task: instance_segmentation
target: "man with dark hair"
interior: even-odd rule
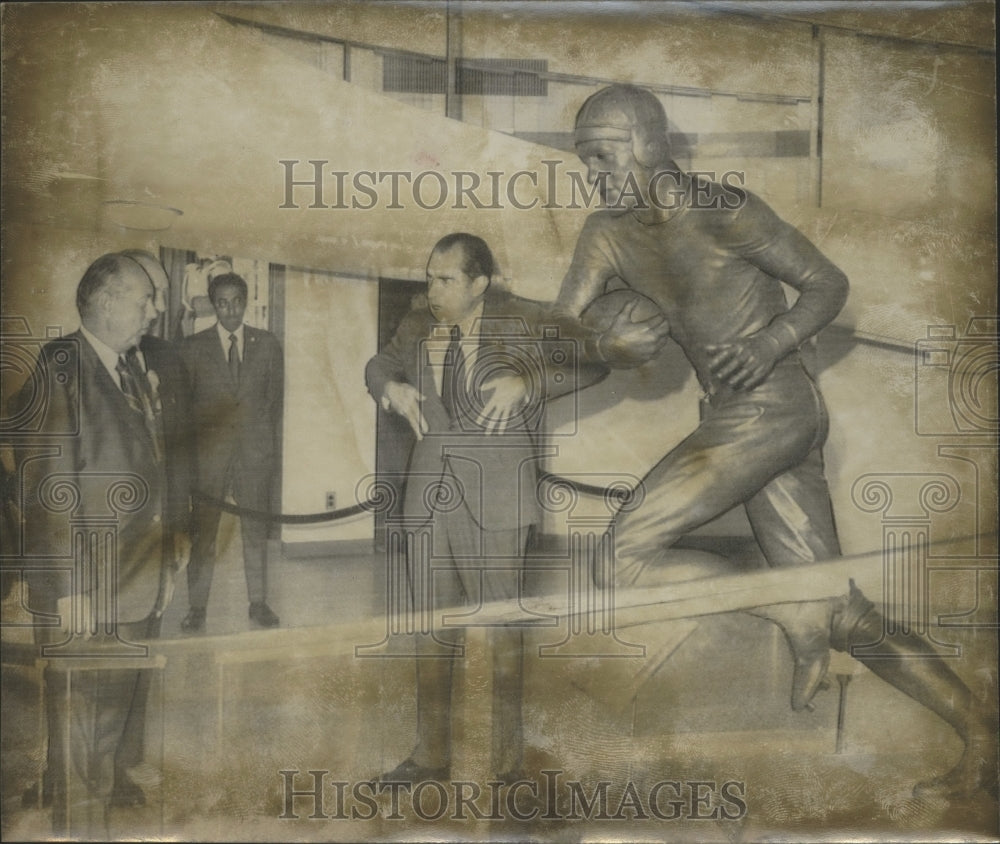
[[[245,325],[244,316],[249,291],[244,279],[233,272],[212,278],[208,292],[218,320],[215,325],[185,339],[181,352],[191,381],[196,437],[196,492],[206,498],[197,504],[191,560],[187,572],[190,610],[182,622],[183,632],[200,632],[204,627],[214,565],[217,555],[216,542],[221,510],[211,502],[223,500],[229,492],[239,506],[258,511],[270,510],[272,485],[278,472],[283,399],[283,355],[278,339],[270,332]],[[240,518],[250,620],[259,627],[276,627],[280,621],[267,602],[267,521],[258,515],[244,515]]]
[[[496,269],[491,251],[481,238],[461,232],[440,239],[428,259],[426,304],[408,312],[390,343],[366,365],[366,381],[371,395],[385,410],[405,417],[414,435],[402,512],[410,530],[432,530],[434,633],[417,636],[417,744],[409,757],[382,778],[389,782],[447,778],[451,763],[451,683],[453,659],[448,647],[459,649],[463,629],[442,623],[443,609],[518,598],[519,576],[530,529],[540,518],[537,491],[541,411],[545,400],[578,386],[575,375],[593,380],[605,372],[600,366],[573,373],[571,356],[560,366],[545,356],[542,325],[548,321],[541,305],[491,288]],[[493,663],[492,767],[498,777],[509,781],[518,776],[522,760],[522,630],[515,624],[488,627]],[[430,572],[430,562],[414,546],[408,559],[411,581],[419,594],[422,575]]]
[[[631,86],[617,85],[600,90],[584,103],[576,118],[576,150],[608,207],[588,217],[558,298],[558,309],[572,316],[580,314],[614,277],[658,303],[670,334],[691,361],[704,392],[701,422],[695,431],[659,461],[643,480],[643,504],[615,518],[616,583],[628,587],[656,586],[672,580],[667,549],[685,534],[742,503],[769,565],[786,568],[836,558],[840,550],[821,453],[829,424],[823,402],[799,350],[842,309],[848,290],[847,278],[812,243],[753,194],[734,187],[704,181],[681,171],[672,158],[662,104],[651,92]],[[883,654],[856,656],[875,673],[940,716],[956,730],[967,746],[959,765],[949,773],[916,786],[917,795],[961,795],[995,782],[995,727],[977,707],[970,690],[923,638],[885,638]],[[761,607],[753,611],[783,628],[794,656],[792,708],[805,709],[825,678],[831,646],[842,651],[881,640],[885,620],[853,584],[850,593],[840,599]],[[610,335],[596,343],[612,366],[646,359],[646,351]],[[792,307],[785,302],[782,281],[800,292]]]
[[[163,533],[166,489],[162,392],[152,369],[139,364],[136,346],[155,313],[153,284],[140,264],[125,255],[109,254],[98,258],[86,271],[76,290],[81,329],[43,347],[35,378],[26,383],[18,401],[27,407],[45,384],[42,434],[53,438],[54,448],[20,466],[25,492],[25,547],[34,556],[72,558],[70,519],[79,526],[114,515],[117,540],[110,560],[82,558],[80,565],[113,565],[117,580],[70,577],[59,571],[34,576],[31,585],[33,610],[57,614],[63,626],[37,628],[41,644],[72,644],[74,635],[99,635],[107,623],[116,622],[119,640],[126,642],[158,636],[164,562]],[[143,803],[142,792],[128,777],[127,768],[136,762],[132,740],[144,723],[146,671],[119,669],[113,654],[103,669],[70,673],[78,665],[71,656],[60,660],[57,648],[45,676],[49,734],[47,783],[51,786],[54,832],[99,840],[107,838],[107,812],[112,805]],[[71,515],[59,503],[72,500]],[[110,605],[117,614],[106,618]]]
[[[464,256],[462,271],[470,278],[486,277],[491,278],[497,273],[497,269],[494,256],[484,240],[468,233],[459,232],[447,235],[441,238],[435,246],[433,251],[440,253],[447,252],[456,247],[460,247]]]

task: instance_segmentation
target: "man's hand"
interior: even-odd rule
[[[779,341],[766,333],[758,333],[731,343],[705,346],[710,356],[709,364],[711,371],[727,385],[736,390],[751,390],[761,384],[771,372],[783,355]]]
[[[634,321],[633,315],[639,302],[635,300],[628,304],[617,314],[608,328],[602,334],[598,342],[598,349],[605,361],[613,366],[635,366],[649,361],[657,355],[669,336],[669,325],[663,314],[657,314],[644,320]]]
[[[476,421],[478,425],[486,429],[488,434],[503,434],[510,421],[518,415],[528,401],[529,395],[528,386],[523,378],[517,375],[496,376],[482,384],[482,392],[489,392],[490,396]]]
[[[172,559],[168,562],[163,583],[154,608],[154,613],[157,617],[161,617],[172,601],[175,591],[177,579],[189,563],[191,547],[191,541],[188,533],[181,531],[175,531],[172,535]]]
[[[189,534],[183,531],[175,531],[173,534],[173,563],[172,568],[175,573],[179,573],[185,570],[189,562],[192,544]]]
[[[153,614],[157,617],[161,617],[171,602],[175,593],[177,572],[173,567],[169,567],[165,573],[163,582],[155,604],[153,610]]]
[[[421,403],[426,397],[413,386],[404,382],[392,381],[385,385],[382,400],[382,407],[388,411],[392,411],[402,416],[408,421],[418,440],[422,440],[424,434],[428,432],[428,425],[422,412]]]

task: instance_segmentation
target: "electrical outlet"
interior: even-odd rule
[[[325,496],[326,506],[326,511],[331,511],[336,509],[336,501],[335,492],[331,491],[328,491]]]

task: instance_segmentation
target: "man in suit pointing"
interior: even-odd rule
[[[283,392],[283,363],[281,347],[272,333],[246,325],[243,320],[248,296],[247,282],[234,272],[215,277],[210,283],[209,296],[218,318],[217,324],[186,339],[181,351],[191,380],[197,444],[196,453],[196,491],[217,501],[231,493],[238,506],[263,512],[270,508],[271,486],[279,463]],[[187,575],[190,609],[181,626],[186,633],[203,630],[214,565],[220,510],[207,501],[197,508],[192,553]],[[250,620],[259,627],[276,627],[280,622],[267,603],[267,522],[259,517],[241,516],[241,528]]]
[[[415,435],[402,510],[408,525],[432,530],[432,563],[415,549],[408,560],[411,579],[420,580],[422,564],[432,566],[433,632],[417,636],[417,744],[408,758],[382,777],[383,781],[442,780],[451,773],[451,708],[453,657],[462,645],[465,632],[445,619],[449,608],[518,599],[529,532],[542,516],[536,490],[543,450],[540,444],[544,402],[605,374],[602,365],[573,367],[574,356],[562,353],[575,339],[572,325],[560,325],[561,339],[547,338],[546,327],[556,327],[541,304],[490,288],[497,268],[488,245],[478,236],[457,232],[439,240],[427,263],[427,302],[407,313],[390,343],[366,365],[366,381],[371,395],[385,410],[405,417]],[[522,764],[522,630],[518,622],[489,626],[487,635],[493,658],[492,773],[509,783],[520,776]]]

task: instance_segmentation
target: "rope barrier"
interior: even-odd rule
[[[350,507],[324,512],[301,514],[278,513],[239,506],[196,490],[193,494],[193,499],[233,515],[283,524],[312,524],[339,520],[376,509],[376,501],[372,498]]]
[[[283,524],[315,524],[340,520],[367,512],[375,512],[379,507],[378,499],[373,497],[352,506],[329,511],[301,514],[278,513],[240,506],[196,490],[193,494],[195,500],[233,515]],[[543,482],[564,485],[582,494],[622,500],[626,500],[629,494],[628,490],[616,488],[608,488],[582,483],[550,473],[542,473],[539,479]]]

